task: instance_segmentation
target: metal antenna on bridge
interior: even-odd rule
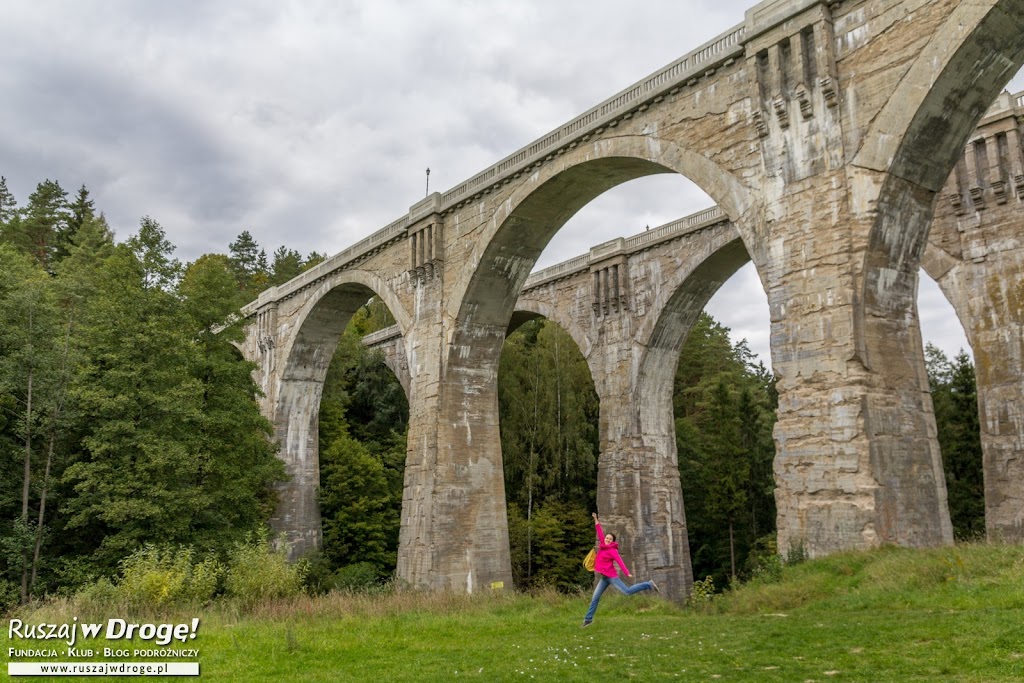
[[[429,179],[430,171],[429,166],[426,170],[426,188],[425,197],[430,195],[429,194]]]

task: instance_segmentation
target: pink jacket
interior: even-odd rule
[[[599,522],[595,524],[598,544],[598,551],[596,557],[595,568],[595,572],[611,578],[618,576],[614,564],[618,563],[625,575],[629,577],[630,573],[619,554],[617,549],[619,545],[615,542],[608,544],[604,543],[604,533]]]

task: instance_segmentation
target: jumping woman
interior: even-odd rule
[[[652,579],[629,587],[619,578],[615,566],[616,562],[626,576],[630,578],[630,573],[619,554],[615,535],[611,533],[604,534],[597,513],[591,513],[595,523],[596,536],[598,547],[594,571],[599,578],[588,610],[582,624],[583,629],[591,624],[599,603],[601,596],[609,585],[613,585],[626,596],[646,590],[652,590],[660,592],[658,587]]]

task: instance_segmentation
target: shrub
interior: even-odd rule
[[[121,562],[121,577],[116,587],[121,598],[130,606],[160,608],[171,605],[200,603],[210,600],[216,593],[223,566],[211,555],[197,562],[192,547],[162,548],[148,544]]]
[[[20,598],[20,588],[13,582],[0,577],[0,614],[3,614],[17,606]]]
[[[376,586],[381,582],[376,566],[369,562],[359,562],[338,569],[334,576],[333,585],[334,589],[350,592],[364,591]]]
[[[747,572],[751,580],[757,580],[767,583],[777,582],[781,579],[783,562],[778,552],[776,540],[774,534],[758,539],[754,544],[746,562]]]
[[[267,531],[264,529],[237,544],[230,554],[225,583],[225,594],[244,607],[250,607],[264,600],[293,596],[302,593],[304,565],[289,563],[284,553],[271,548]]]
[[[104,614],[113,608],[120,607],[122,596],[117,587],[108,578],[101,578],[87,585],[74,594],[72,601],[75,612],[83,616],[98,614]]]
[[[703,609],[710,606],[715,595],[715,586],[712,578],[709,574],[704,580],[694,580],[693,589],[688,601],[689,606],[698,609]]]
[[[789,565],[796,565],[805,562],[809,559],[809,554],[803,539],[799,539],[794,541],[790,541],[789,550],[786,556],[785,564]]]
[[[329,559],[320,550],[314,550],[303,557],[301,561],[303,568],[303,590],[310,595],[321,595],[331,590],[334,586],[334,570]]]

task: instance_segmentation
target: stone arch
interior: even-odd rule
[[[462,302],[458,320],[477,324],[505,324],[521,287],[544,247],[569,218],[598,195],[627,181],[654,174],[677,173],[691,180],[710,196],[737,225],[754,225],[753,213],[757,210],[754,195],[737,178],[707,158],[670,141],[651,136],[627,135],[602,139],[582,145],[545,165],[524,181],[497,208],[477,242],[477,254],[471,260],[479,265],[462,293],[456,292],[452,300]],[[499,289],[514,294],[499,313],[481,304],[494,296],[487,296]],[[739,228],[750,246],[758,243],[753,228]]]
[[[489,451],[488,461],[497,472],[501,468],[496,379],[501,346],[521,289],[546,244],[573,214],[601,193],[626,181],[661,173],[678,173],[690,179],[712,197],[735,222],[756,225],[759,206],[751,193],[738,179],[707,158],[653,134],[612,136],[582,145],[550,161],[520,183],[491,215],[470,258],[475,268],[460,290],[453,291],[454,318],[440,398],[440,414],[451,416],[442,427],[445,444],[465,444],[467,452]],[[619,461],[633,457],[631,447],[619,433],[604,438],[599,463],[598,504],[615,517],[638,566],[650,565],[678,597],[688,593],[692,580],[682,526],[678,471],[673,480],[661,444],[635,452],[640,459],[632,470],[637,476],[624,483],[628,490],[614,493],[607,474],[620,470]],[[609,434],[610,421],[602,398],[601,432]],[[648,483],[656,480],[657,492],[650,494]],[[755,243],[753,227],[746,234]]]
[[[972,337],[973,330],[967,322],[970,315],[968,304],[963,298],[963,290],[954,286],[946,274],[954,274],[959,262],[940,248],[928,242],[925,247],[920,264],[921,268],[936,284],[953,309],[969,343],[973,348],[975,341]]]
[[[364,337],[363,343],[381,352],[383,357],[382,361],[395,376],[403,388],[407,401],[409,400],[412,384],[411,374],[405,346],[405,340],[396,326],[379,332],[393,332],[394,336],[388,338],[380,343],[371,343],[369,339],[375,335]]]
[[[864,253],[853,274],[852,350],[846,361],[846,372],[864,396],[861,414],[866,416],[869,461],[873,463],[870,503],[880,514],[869,531],[872,542],[896,542],[912,546],[953,542],[945,484],[925,366],[917,309],[917,278],[933,216],[935,200],[964,145],[983,113],[1024,61],[1024,14],[1015,0],[990,0],[979,3],[958,3],[921,7],[920,12],[935,11],[944,17],[898,81],[897,87],[868,128],[852,162],[849,203],[854,221],[864,227],[855,245]]]
[[[640,433],[675,433],[671,399],[680,353],[690,330],[714,294],[741,268],[752,259],[732,225],[726,224],[716,227],[698,251],[689,255],[686,266],[677,269],[672,279],[665,283],[654,309],[636,335],[637,344],[643,349],[633,390],[640,396],[637,419]]]
[[[289,341],[284,350],[282,356],[286,363],[292,357],[293,349],[307,321],[329,296],[338,296],[338,290],[350,292],[367,292],[367,300],[374,295],[380,297],[395,318],[400,333],[404,338],[412,324],[412,320],[398,296],[387,282],[375,273],[363,270],[345,270],[339,272],[319,285],[314,292],[305,298],[305,302],[297,315],[296,333],[289,336]],[[347,317],[339,330],[344,330],[348,322]]]
[[[282,353],[283,362],[273,414],[275,434],[289,479],[279,486],[279,504],[270,524],[278,534],[278,542],[284,544],[291,558],[297,558],[320,546],[322,535],[318,501],[319,475],[318,429],[320,402],[326,373],[341,335],[354,313],[374,294],[380,296],[390,308],[401,330],[409,327],[409,317],[389,287],[375,274],[364,271],[343,271],[317,288],[296,317],[296,327]]]
[[[554,322],[567,332],[574,341],[584,358],[588,360],[588,367],[592,348],[592,341],[585,331],[581,329],[565,312],[563,308],[546,302],[534,300],[524,296],[517,302],[507,330],[508,335],[530,320],[542,317]],[[594,368],[590,367],[593,376]]]
[[[492,370],[519,292],[546,244],[573,214],[603,192],[624,182],[649,175],[665,173],[678,173],[690,179],[709,195],[737,225],[758,263],[759,242],[754,233],[759,208],[752,193],[735,177],[712,161],[673,142],[652,136],[625,135],[601,139],[578,147],[539,169],[516,189],[494,212],[478,242],[477,252],[471,260],[477,266],[462,291],[454,293],[452,300],[459,303],[452,343],[448,353],[450,369],[459,368],[459,359],[472,359],[472,367]]]
[[[981,117],[1024,62],[1024,15],[1017,0],[989,0],[975,3],[958,3],[913,62],[884,107],[868,130],[853,162],[855,166],[885,172],[936,193],[945,182],[963,145]],[[964,26],[974,27],[970,32],[964,32]]]
[[[936,194],[941,190],[966,142],[986,110],[1024,62],[1024,14],[1015,0],[990,0],[986,3],[959,3],[912,64],[869,129],[854,160],[855,166],[884,174],[868,242],[860,289],[865,308],[864,324],[907,315],[906,304],[913,299],[918,268],[924,252]],[[859,191],[875,192],[869,184],[852,184],[852,205],[860,205]],[[862,347],[861,361],[871,368],[873,360]],[[871,332],[863,327],[858,337],[863,348],[863,334]],[[963,26],[975,27],[965,34]]]

